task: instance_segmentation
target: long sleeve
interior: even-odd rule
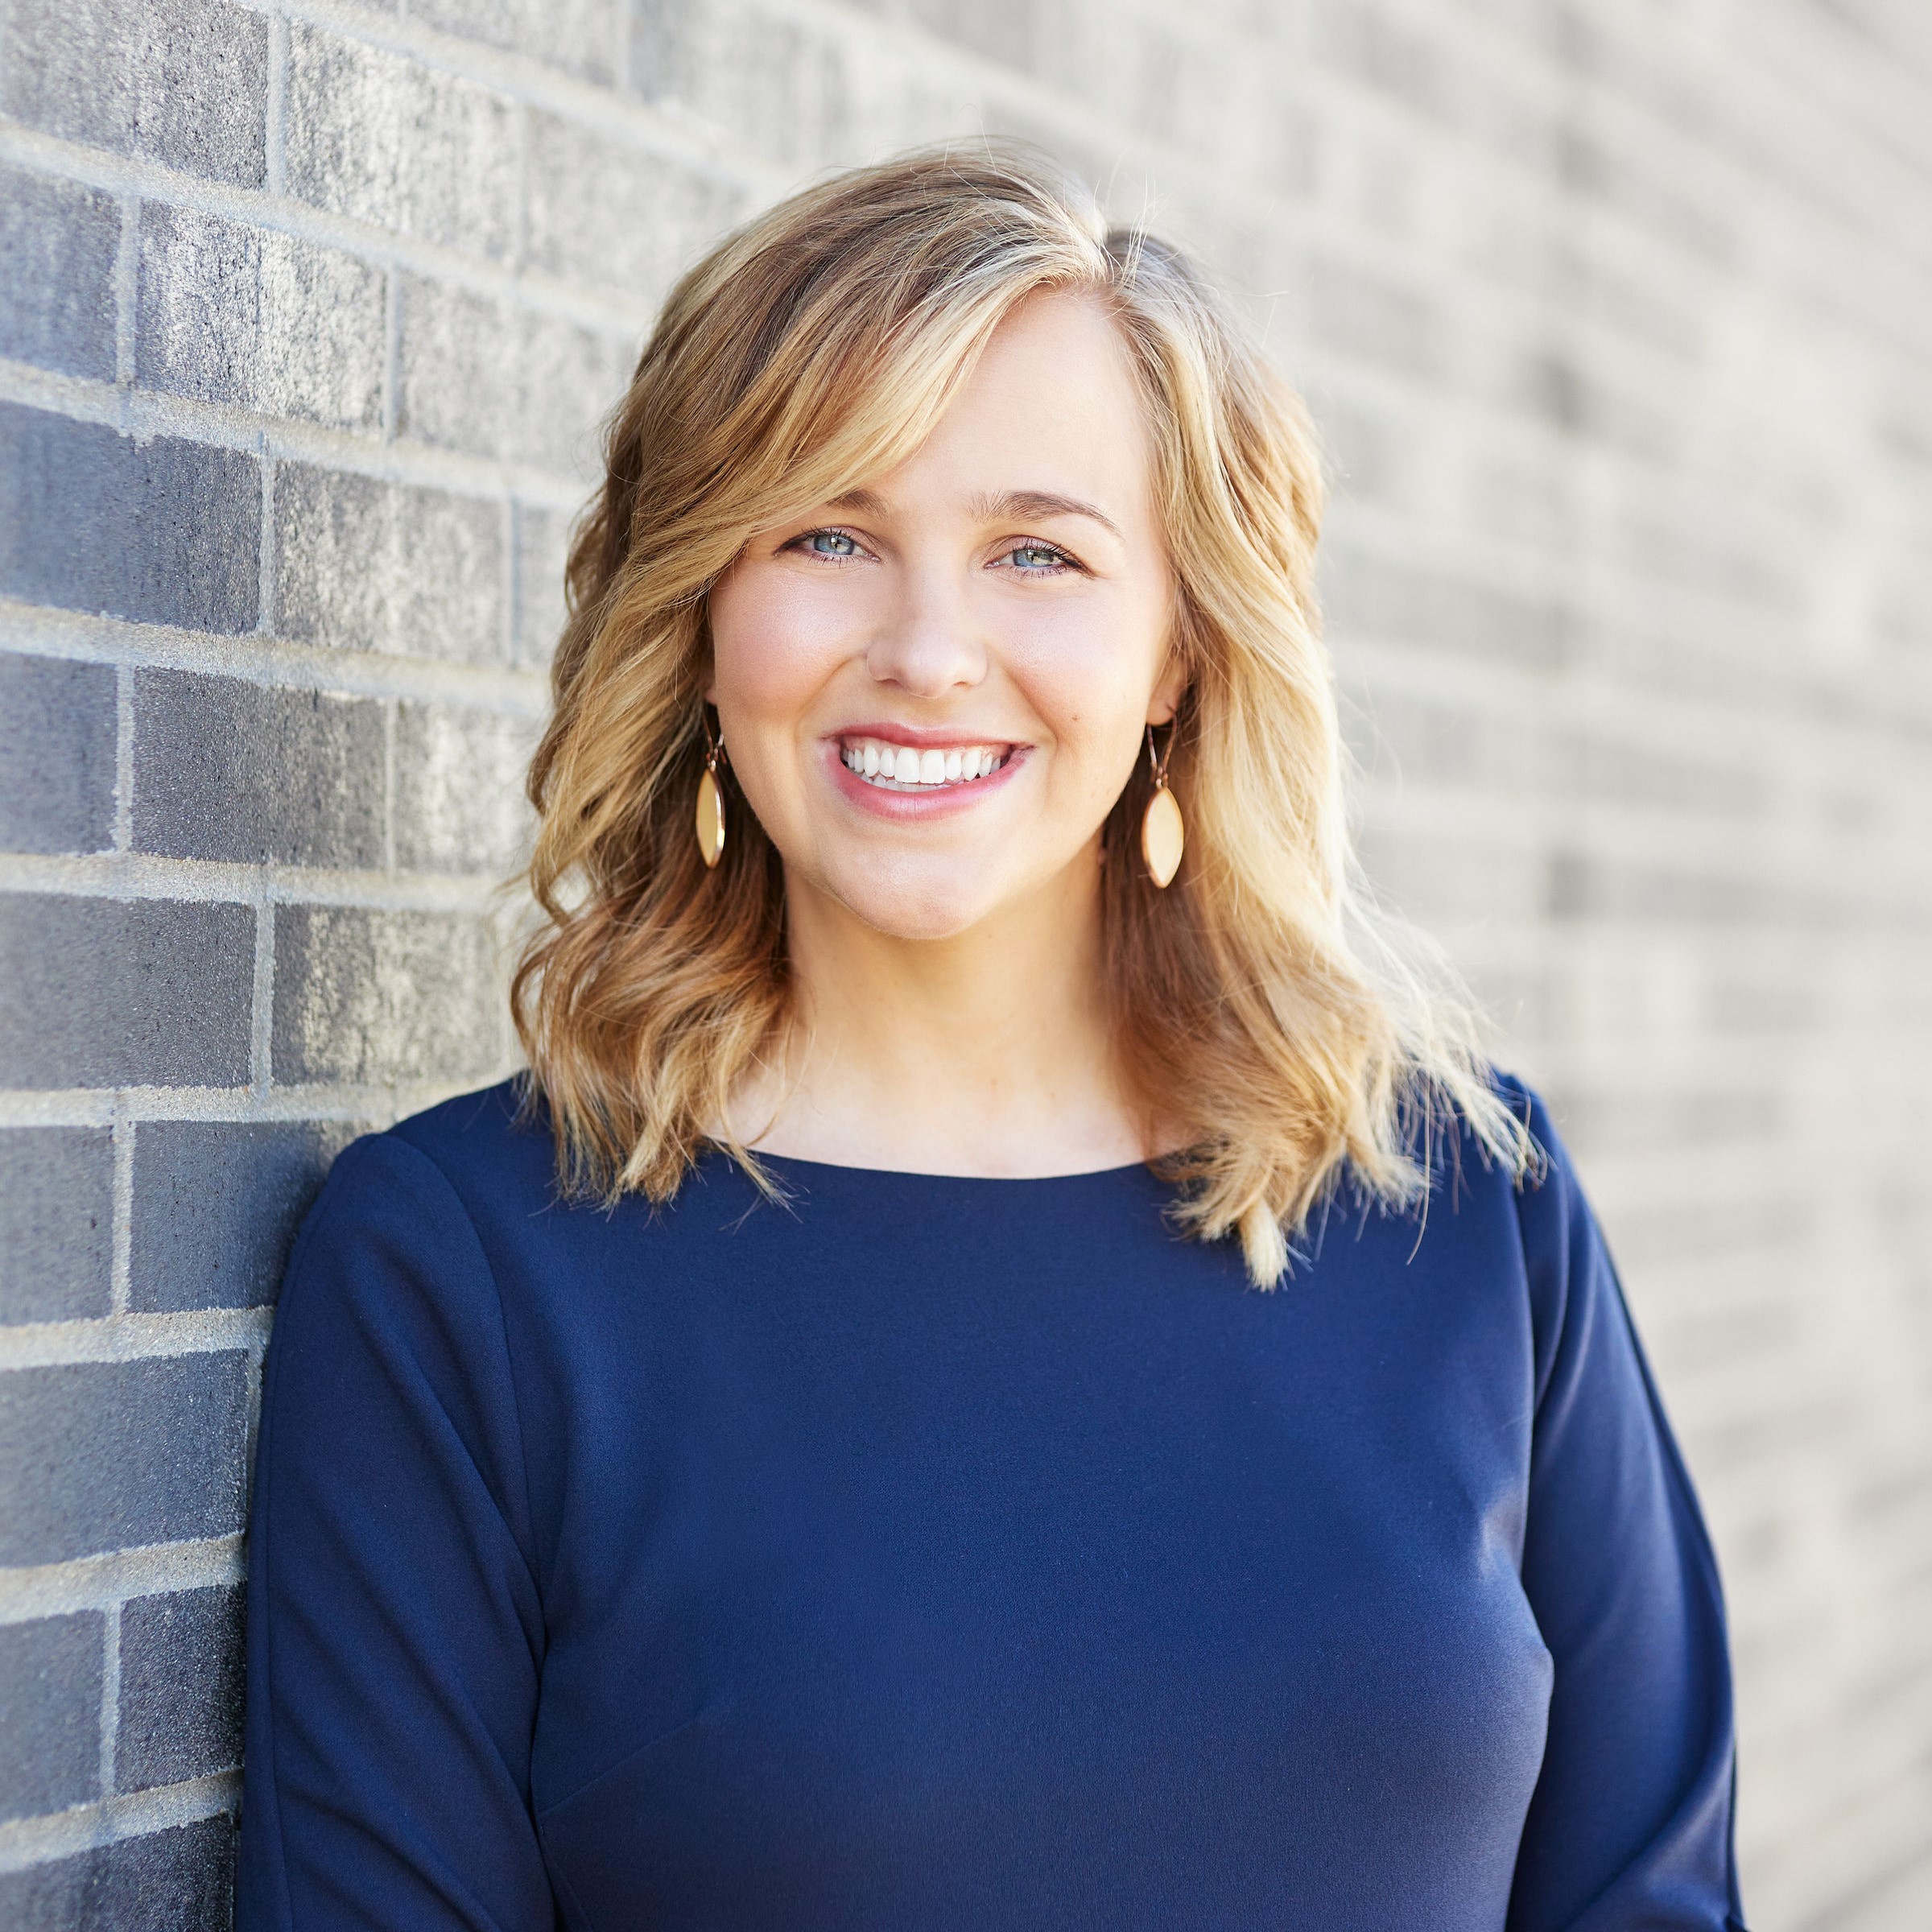
[[[1716,1932],[1742,1927],[1732,1852],[1733,1743],[1732,1699],[1723,1604],[1711,1549],[1600,1232],[1546,1113],[1533,1101],[1530,1125],[1549,1158],[1546,1173],[1522,1192],[1519,1207],[1536,1330],[1536,1409],[1521,1577],[1554,1668],[1546,1755],[1521,1842],[1508,1932]]]
[[[361,1141],[342,1157],[297,1243],[267,1355],[250,1531],[247,1728],[238,1924],[242,1932],[328,1932],[338,1927],[551,1932],[556,1916],[530,1810],[530,1752],[543,1643],[521,1442],[502,1310],[486,1260],[456,1194],[431,1159],[391,1135]]]

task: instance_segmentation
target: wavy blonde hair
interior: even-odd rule
[[[703,866],[691,826],[709,658],[706,594],[753,534],[890,471],[927,439],[1003,317],[1035,291],[1074,291],[1104,304],[1129,347],[1150,431],[1154,490],[1180,594],[1174,639],[1188,681],[1169,767],[1190,827],[1187,860],[1165,894],[1130,862],[1104,869],[1104,950],[1121,1073],[1145,1119],[1185,1142],[1154,1166],[1176,1185],[1179,1226],[1209,1241],[1238,1231],[1252,1279],[1274,1283],[1311,1209],[1343,1176],[1391,1206],[1426,1198],[1433,1140],[1452,1111],[1520,1173],[1530,1145],[1485,1073],[1470,1008],[1443,972],[1370,912],[1351,869],[1336,711],[1311,584],[1324,490],[1313,436],[1299,402],[1181,254],[1140,230],[1108,230],[1089,195],[1042,155],[1017,146],[919,151],[815,184],[763,213],[715,248],[673,290],[605,436],[606,479],[578,525],[568,562],[569,618],[554,663],[555,712],[528,778],[540,823],[528,879],[542,917],[514,974],[513,1009],[570,1191],[671,1196],[749,1072],[782,1049],[791,1007],[782,868],[770,841],[742,807],[717,871]],[[1139,773],[1104,827],[1108,850],[1125,858],[1148,793]]]

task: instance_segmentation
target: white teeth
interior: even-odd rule
[[[853,773],[876,782],[900,787],[927,787],[961,783],[993,774],[1007,761],[1004,749],[978,745],[921,750],[882,740],[866,739],[840,745],[840,761]]]

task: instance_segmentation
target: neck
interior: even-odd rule
[[[991,1176],[1066,1174],[1129,1164],[1145,1157],[1141,1131],[1117,1080],[1102,964],[1098,869],[1089,851],[1049,888],[952,937],[933,940],[900,939],[877,931],[817,890],[788,878],[786,911],[796,1016],[782,1065],[745,1092],[732,1122],[745,1142],[762,1151],[850,1166]]]

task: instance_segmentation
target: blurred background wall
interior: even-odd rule
[[[225,1925],[237,1743],[239,1543],[255,1385],[284,1241],[330,1154],[349,1137],[509,1064],[489,896],[522,836],[518,769],[543,708],[564,530],[593,472],[596,434],[670,277],[728,224],[815,169],[940,136],[1033,135],[1198,253],[1253,307],[1329,437],[1339,474],[1325,593],[1364,783],[1364,849],[1384,894],[1438,929],[1494,1005],[1504,1056],[1548,1087],[1594,1188],[1715,1528],[1732,1599],[1741,1689],[1745,1897],[1760,1932],[1905,1932],[1932,1924],[1932,14],[1899,0],[4,0],[0,15],[0,1924],[171,1931]]]

